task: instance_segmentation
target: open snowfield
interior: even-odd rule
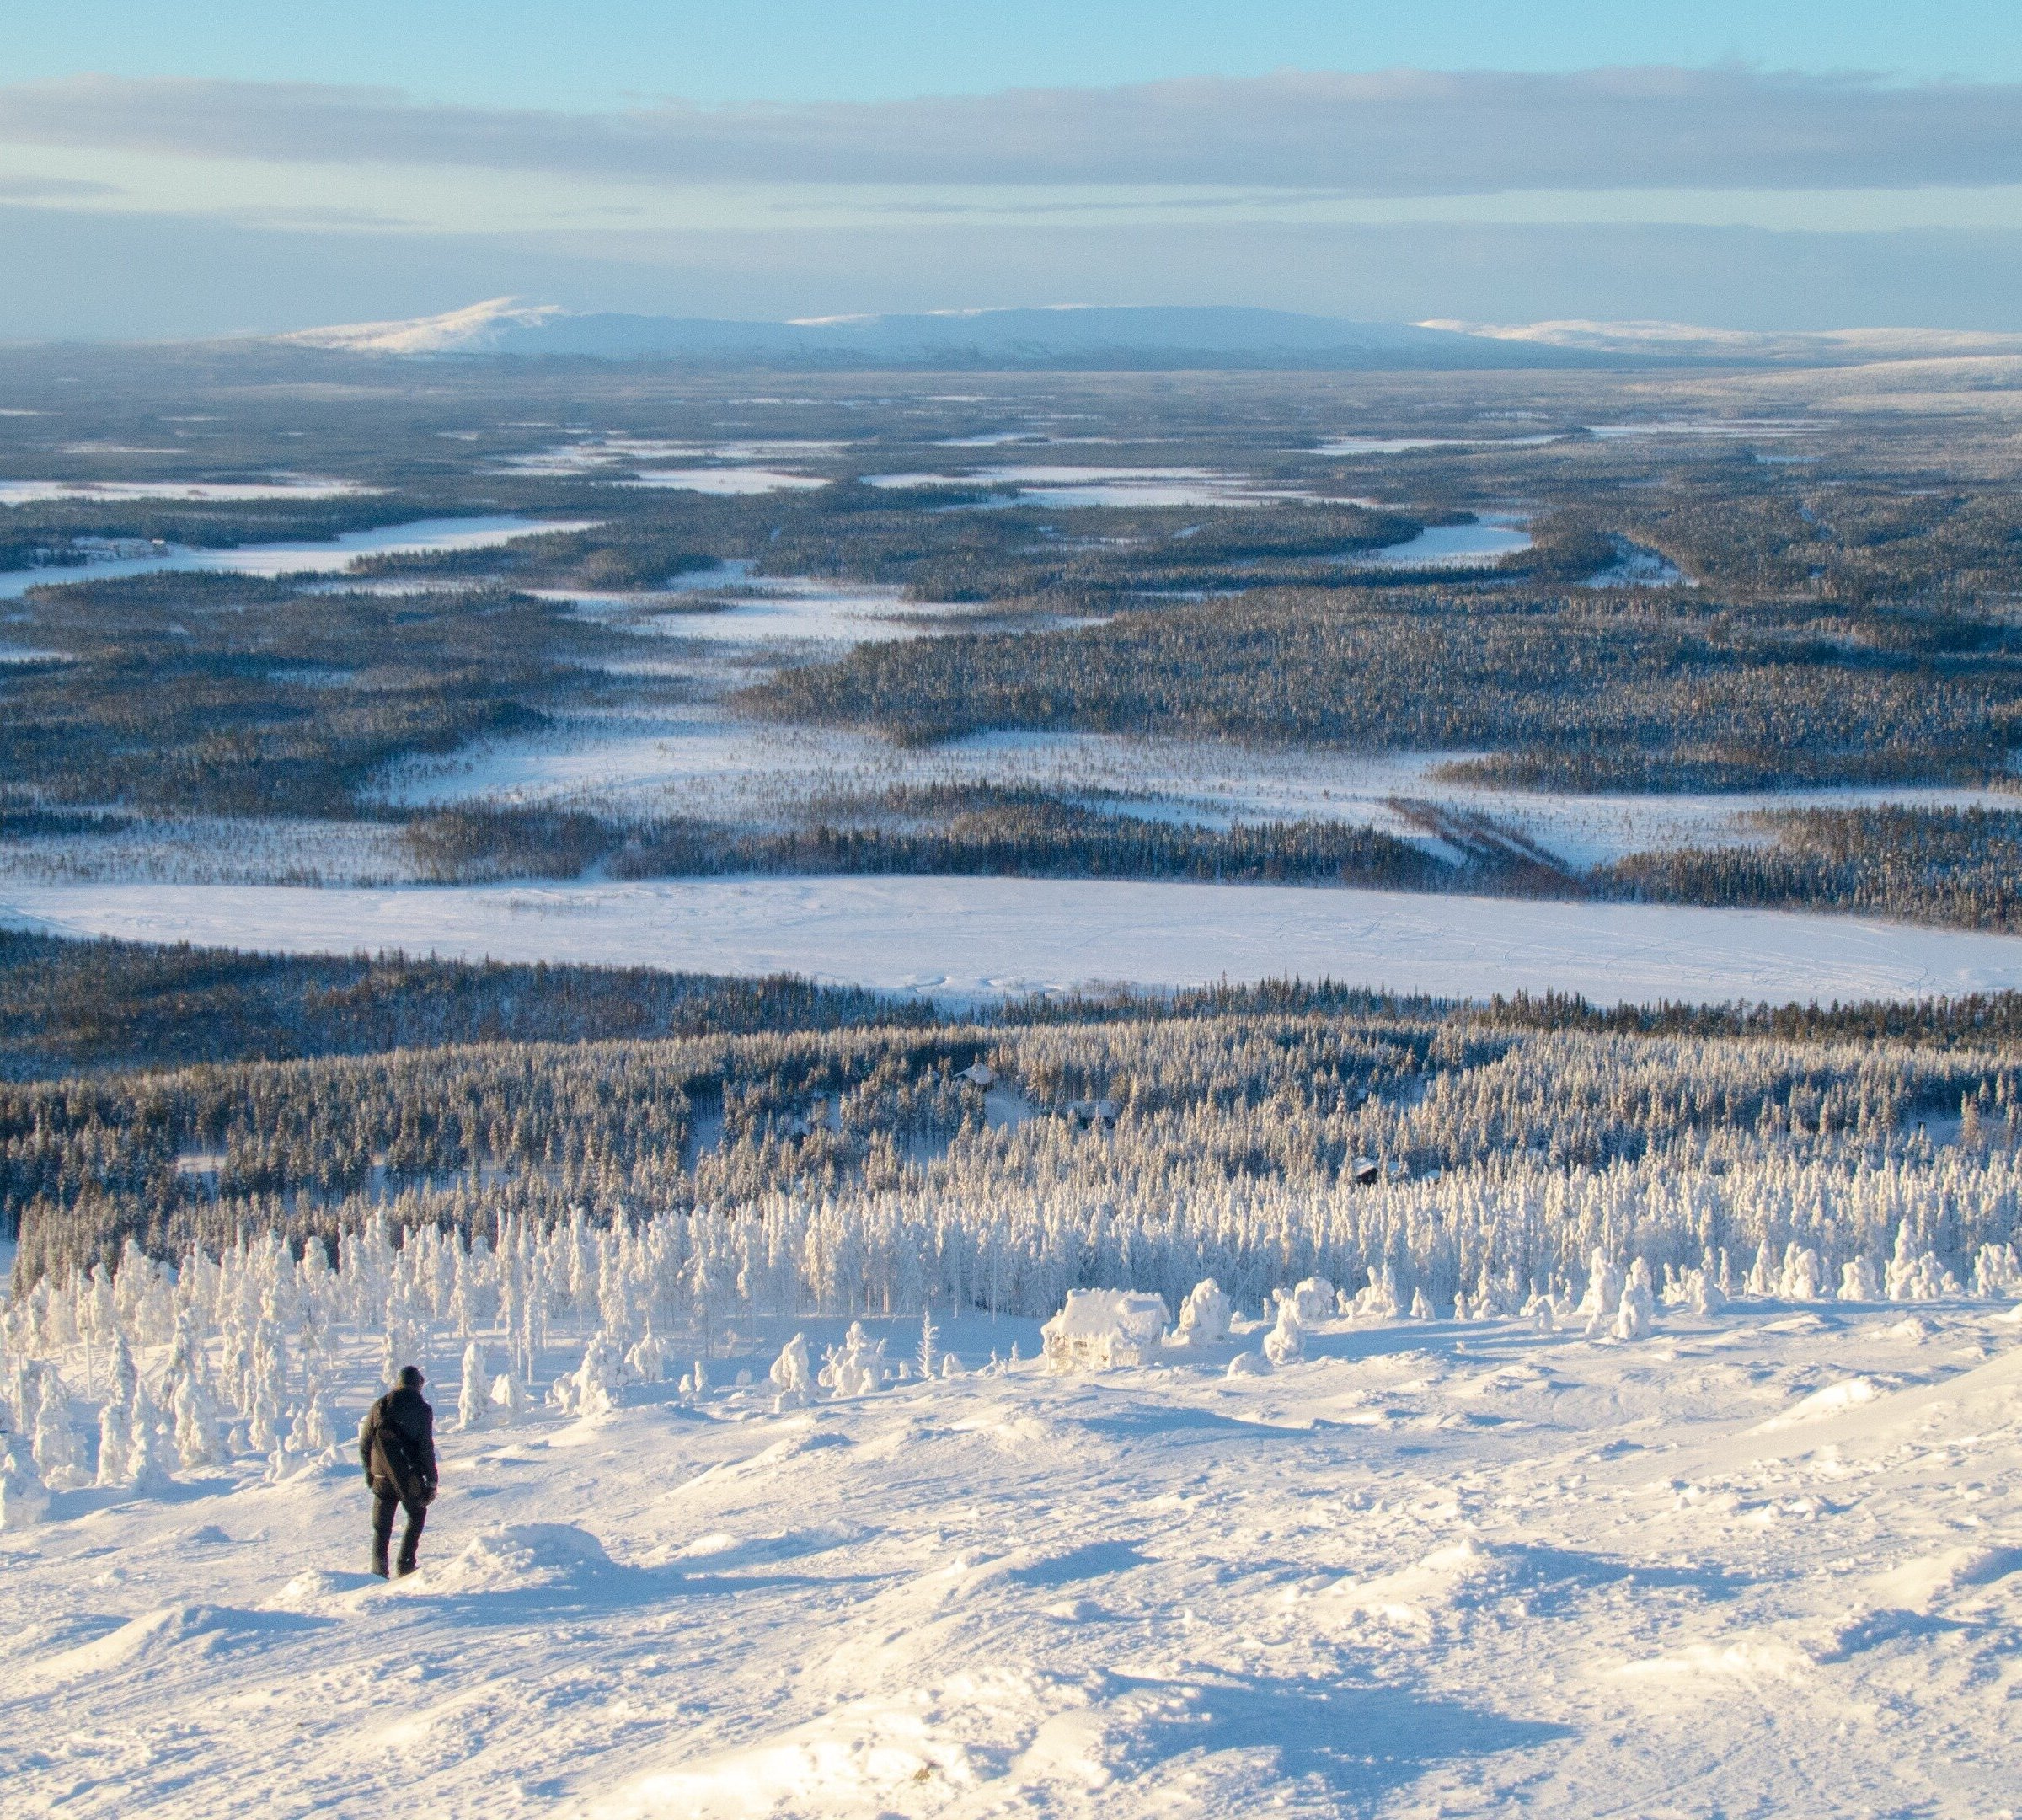
[[[34,567],[0,573],[0,599],[16,598],[35,586],[88,581],[109,581],[159,572],[227,572],[270,576],[293,574],[341,574],[361,556],[411,554],[484,548],[506,543],[516,537],[586,528],[592,520],[542,521],[510,513],[425,520],[337,534],[333,538],[201,549],[165,544],[147,555],[118,555],[83,565]]]
[[[969,1369],[774,1415],[764,1368],[796,1324],[749,1323],[709,1366],[717,1389],[697,1400],[641,1384],[612,1412],[456,1434],[454,1356],[433,1384],[445,1463],[418,1576],[388,1585],[365,1574],[366,1502],[351,1452],[183,1470],[163,1489],[58,1491],[46,1520],[0,1537],[1,1808],[12,1816],[596,1816],[699,1820],[891,1816],[1907,1815],[1982,1820],[2015,1812],[2022,1605],[2022,1326],[1998,1304],[1749,1303],[1705,1320],[1670,1314],[1641,1341],[1588,1341],[1510,1321],[1314,1325],[1303,1362],[1230,1380],[1226,1362],[1258,1338],[1159,1353],[1151,1366],[1053,1378],[1035,1363],[1035,1324],[966,1318],[942,1334]],[[335,1415],[346,1432],[372,1389],[355,1346]],[[870,1323],[895,1360],[911,1353],[917,1323]],[[1017,1341],[1025,1362],[1003,1373],[977,1368]],[[838,1324],[804,1323],[817,1357]]]
[[[354,482],[305,477],[280,477],[257,482],[214,483],[168,480],[120,482],[93,480],[0,480],[0,506],[11,506],[62,500],[122,501],[153,499],[185,501],[227,502],[275,499],[308,500],[351,496],[377,490]]]
[[[0,918],[55,933],[307,952],[401,950],[449,957],[630,964],[741,975],[780,972],[960,999],[1007,993],[1121,984],[1160,988],[1298,976],[1462,998],[1554,988],[1604,1002],[1855,999],[2009,989],[2022,986],[2022,939],[1837,917],[1666,907],[1548,902],[1342,889],[987,878],[824,877],[666,882],[378,888],[116,883],[0,886]]]
[[[790,818],[821,799],[933,785],[988,784],[1085,795],[1121,812],[1212,827],[1307,818],[1372,827],[1409,838],[1426,838],[1395,806],[1396,798],[1493,818],[1576,868],[1605,864],[1630,854],[1688,845],[1764,845],[1772,838],[1748,819],[1762,811],[1890,806],[2014,808],[2014,793],[1950,787],[1623,795],[1533,792],[1442,779],[1434,773],[1468,752],[1351,753],[1153,736],[1041,731],[992,731],[933,746],[900,746],[874,733],[752,720],[706,699],[660,713],[567,715],[536,734],[474,744],[451,756],[406,760],[382,777],[375,794],[410,806],[479,800],[576,803],[757,821]],[[719,613],[665,615],[650,623],[670,640],[668,668],[702,683],[741,680],[798,640],[809,645],[917,636],[960,627],[965,608],[933,609],[875,590],[807,587],[757,593]],[[639,597],[576,597],[581,612],[630,613]]]

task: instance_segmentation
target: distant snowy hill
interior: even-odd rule
[[[1171,307],[1002,308],[916,314],[855,315],[770,323],[572,311],[503,297],[430,318],[306,329],[272,338],[288,345],[399,356],[495,356],[665,359],[819,367],[1030,366],[1369,368],[1458,368],[1617,364],[1612,355],[1432,326],[1365,323],[1260,308]]]
[[[1440,318],[1420,324],[1419,328],[1537,346],[1649,361],[1830,365],[1916,360],[2015,356],[2022,353],[2022,335],[1981,331],[1912,328],[1880,328],[1780,331],[1734,330],[1661,321],[1553,320],[1527,324],[1495,324]]]

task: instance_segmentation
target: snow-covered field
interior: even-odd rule
[[[1223,507],[1255,506],[1285,500],[1316,500],[1328,496],[1304,489],[1274,486],[1243,474],[1196,468],[1105,468],[1081,465],[984,466],[958,472],[912,472],[864,476],[865,484],[884,489],[974,486],[1015,488],[1023,502],[1061,509],[1105,506],[1145,508],[1181,506]],[[1339,502],[1363,505],[1360,499]]]
[[[875,734],[750,720],[706,700],[657,715],[575,715],[534,735],[477,745],[447,757],[406,761],[378,786],[387,800],[408,805],[478,800],[559,801],[760,821],[793,816],[819,799],[927,785],[991,784],[1098,798],[1126,813],[1215,827],[1307,817],[1415,834],[1394,798],[1493,817],[1575,867],[1602,864],[1630,854],[1683,845],[1764,845],[1770,838],[1748,820],[1759,811],[1889,806],[2014,808],[2014,794],[1950,787],[1616,795],[1521,791],[1447,780],[1432,774],[1468,752],[1357,754],[1159,736],[1046,731],[988,732],[932,747],[900,747]],[[654,624],[672,640],[694,640],[706,652],[670,655],[670,668],[705,682],[726,664],[740,677],[764,659],[746,640],[823,641],[919,635],[960,625],[960,618],[869,590],[819,589],[755,597],[722,613],[666,615]],[[632,612],[630,596],[582,611]]]
[[[120,501],[154,499],[198,502],[227,502],[278,499],[308,500],[350,496],[380,490],[355,482],[291,475],[253,482],[189,482],[169,479],[122,482],[94,480],[0,480],[0,506],[9,506],[62,500]]]
[[[1260,1336],[1153,1354],[1150,1365],[1064,1377],[1041,1372],[1034,1323],[944,1320],[966,1375],[905,1381],[775,1414],[766,1364],[797,1326],[820,1357],[838,1323],[742,1323],[711,1362],[705,1394],[635,1385],[616,1410],[457,1433],[454,1354],[433,1384],[445,1464],[417,1575],[388,1585],[365,1574],[366,1497],[342,1436],[372,1393],[369,1346],[339,1333],[335,1451],[185,1469],[158,1488],[57,1491],[46,1519],[0,1537],[1,1808],[11,1815],[626,1816],[685,1820],[905,1816],[1904,1815],[1992,1820],[2018,1804],[2014,1717],[2022,1602],[2022,1327],[1997,1304],[1756,1303],[1704,1318],[1665,1313],[1648,1339],[1591,1341],[1516,1322],[1315,1323],[1302,1363],[1230,1378],[1227,1362]],[[912,1352],[917,1323],[871,1323],[894,1361]]]
[[[1558,988],[1602,1002],[1856,999],[2022,988],[2022,939],[1829,916],[1631,905],[1549,902],[1343,889],[988,878],[826,877],[394,888],[102,883],[0,885],[0,919],[59,933],[315,953],[393,948],[447,956],[630,964],[742,975],[782,972],[961,999],[1003,993],[1110,985],[1182,986],[1298,976],[1460,998]]]
[[[0,599],[18,597],[34,586],[87,581],[107,581],[159,572],[217,571],[265,575],[343,573],[358,557],[476,549],[503,544],[519,536],[585,529],[592,520],[547,521],[506,513],[427,520],[341,533],[328,538],[201,549],[165,544],[146,554],[118,554],[81,566],[46,566],[0,572]]]

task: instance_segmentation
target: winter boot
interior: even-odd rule
[[[388,1552],[386,1539],[381,1539],[377,1540],[372,1552],[371,1572],[382,1579],[389,1578]]]

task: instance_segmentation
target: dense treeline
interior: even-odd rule
[[[1035,790],[966,786],[895,792],[867,804],[848,821],[816,819],[804,827],[756,832],[682,817],[617,818],[563,809],[467,805],[431,814],[404,827],[400,838],[422,876],[443,882],[575,875],[594,868],[625,879],[758,873],[967,875],[1351,884],[1401,889],[1447,889],[1474,873],[1378,829],[1313,820],[1214,828],[1101,811]],[[1490,855],[1479,870],[1483,879],[1498,876]]]
[[[1778,838],[1776,846],[1663,850],[1633,855],[1607,870],[1605,885],[1647,900],[1746,906],[1827,907],[1918,922],[2009,931],[2022,929],[2022,811],[1874,806],[1858,809],[1773,811],[1756,818]]]
[[[746,692],[752,708],[783,720],[873,725],[921,742],[998,727],[1183,734],[1373,750],[1485,749],[1495,755],[1472,773],[1538,788],[1730,790],[1800,782],[1981,781],[2001,771],[2022,731],[2022,645],[2008,631],[1989,631],[1972,655],[1886,650],[1803,613],[1744,615],[1699,605],[1420,588],[1372,595],[1274,590],[1124,614],[1100,626],[864,645],[836,663],[788,670]]]
[[[0,1075],[17,1079],[225,1062],[304,1058],[480,1042],[549,1042],[933,1024],[937,1015],[928,1003],[784,977],[746,980],[634,968],[444,961],[401,956],[289,956],[102,939],[78,941],[0,929]],[[1516,996],[1471,1007],[1325,981],[1281,980],[1158,993],[1060,994],[1006,1002],[979,1017],[1003,1028],[1248,1017],[1472,1020],[1494,1028],[1552,1032],[1889,1043],[1950,1048],[2022,1044],[2022,993],[1837,1004],[1597,1006],[1567,995]]]
[[[1352,1189],[1358,1159],[1417,1183],[1451,1175],[1441,1192],[1486,1214],[1519,1185],[1549,1228],[1553,1194],[1626,1169],[1648,1181],[1816,1166],[1854,1175],[1930,1159],[1916,1119],[1955,1114],[1962,1158],[2011,1150],[2022,1133],[2022,1057],[2013,1048],[1522,1030],[1458,1014],[1249,1013],[1006,1024],[947,1024],[564,1046],[501,1043],[0,1088],[0,1218],[19,1217],[24,1274],[115,1258],[131,1238],[160,1255],[227,1245],[245,1228],[329,1236],[374,1216],[494,1236],[507,1218],[550,1226],[580,1207],[597,1224],[704,1212],[734,1221],[778,1194],[867,1207],[883,1196],[940,1201],[980,1242],[995,1210],[1057,1193],[1099,1225],[1105,1204],[1194,1223],[1233,1193],[1279,1209]],[[1959,1202],[1918,1217],[1941,1255],[1956,1257],[1968,1238]],[[1971,1216],[1978,1243],[2009,1237],[2015,1208],[2004,1200],[2006,1231],[1987,1228],[1999,1207]],[[964,1074],[979,1059],[997,1074],[987,1089]]]
[[[235,575],[163,575],[34,591],[19,636],[64,655],[62,661],[0,665],[0,781],[54,803],[120,803],[148,809],[246,815],[355,816],[359,788],[387,762],[544,725],[547,704],[578,698],[598,682],[585,665],[620,636],[528,596],[491,592],[385,595],[360,592],[305,593],[287,584]]]
[[[363,1053],[468,1042],[547,1042],[927,1021],[926,1009],[853,988],[816,986],[797,978],[735,979],[641,969],[447,961],[390,955],[372,957],[259,956],[230,950],[65,939],[0,929],[0,1075],[15,1078],[208,1062]]]

